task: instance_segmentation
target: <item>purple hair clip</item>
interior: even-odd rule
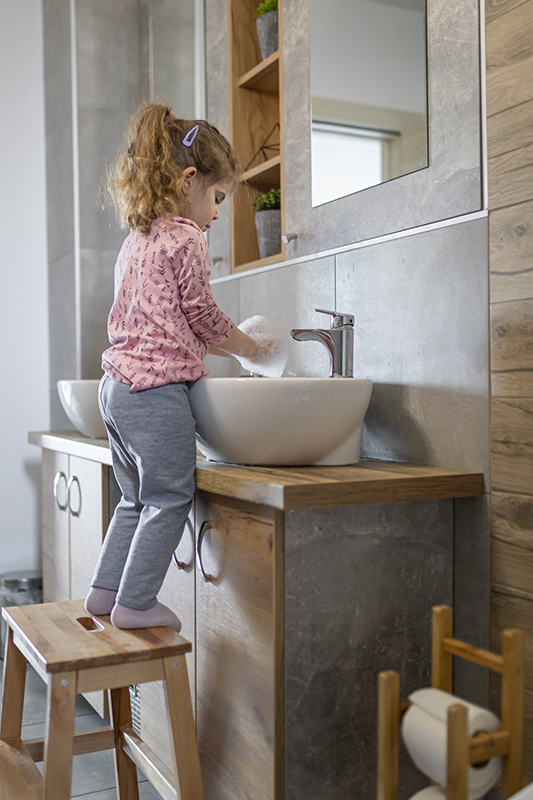
[[[199,129],[199,125],[196,125],[188,132],[182,141],[182,143],[188,147],[192,145],[195,139]]]

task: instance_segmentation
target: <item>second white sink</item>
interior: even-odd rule
[[[362,424],[371,397],[372,383],[369,379],[343,378],[205,378],[196,382],[190,390],[189,397],[197,425],[197,446],[208,459],[230,463],[269,466],[342,465],[356,463],[359,459]]]

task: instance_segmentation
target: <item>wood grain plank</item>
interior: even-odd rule
[[[197,729],[205,796],[225,800],[240,798],[267,800],[274,797],[275,763],[274,737],[276,689],[276,675],[274,657],[276,623],[273,599],[274,560],[273,551],[275,511],[212,496],[199,495],[197,499],[197,526],[208,518],[213,525],[203,540],[202,554],[205,571],[213,577],[207,582],[199,577],[197,585],[197,652],[198,678]]]
[[[533,31],[533,0],[528,0],[515,6],[486,24],[486,56],[488,68],[509,64],[529,57],[532,53]]]
[[[490,255],[490,294],[492,303],[496,303],[533,297],[533,201],[505,208],[491,211],[489,217]]]
[[[486,74],[487,94],[487,113],[489,117],[502,111],[533,99],[533,55],[512,63],[501,66],[494,66],[488,69]]]
[[[515,591],[520,593],[521,598],[533,601],[533,550],[493,537],[491,545],[491,579],[492,587],[496,590],[513,595]]]
[[[524,772],[523,776],[525,786],[533,781],[533,691],[526,688],[524,699],[524,739],[523,766]],[[491,672],[490,681],[490,708],[499,716],[500,712],[501,684],[500,676]]]
[[[14,607],[9,610],[10,624],[18,638],[19,646],[32,657],[37,653],[40,662],[47,673],[53,673],[121,664],[161,658],[182,652],[190,652],[191,644],[168,627],[130,630],[120,630],[111,625],[107,617],[98,618],[104,630],[89,631],[77,622],[78,618],[87,617],[82,600],[57,603]]]
[[[492,438],[494,442],[524,445],[528,447],[533,447],[533,398],[494,398],[491,405],[492,414],[491,418]]]
[[[493,490],[498,490],[522,494],[533,494],[533,399],[523,398],[509,399],[493,398],[491,405],[492,450],[491,455],[491,477]]]
[[[483,494],[483,477],[480,472],[383,461],[362,461],[353,466],[283,468],[243,466],[211,462],[198,458],[196,476],[197,488],[214,494],[223,495],[280,509],[321,507],[338,505],[476,496]],[[62,440],[62,435],[49,435],[35,434],[35,443],[45,441],[44,448],[59,449],[70,446],[69,436]],[[83,458],[83,447],[75,451]]]
[[[488,158],[491,159],[504,154],[516,151],[533,143],[533,99],[518,105],[504,110],[488,118],[487,123]]]
[[[483,493],[483,479],[481,474],[433,468],[412,467],[408,465],[388,470],[386,466],[369,469],[363,466],[316,468],[308,468],[299,472],[291,468],[283,469],[267,469],[244,467],[232,467],[210,462],[197,468],[197,488],[217,494],[229,496],[282,509],[294,509],[410,500],[439,499],[463,496],[478,496]]]
[[[525,202],[532,199],[533,191],[533,145],[529,145],[511,152],[489,159],[488,168],[489,208],[494,209]]]
[[[492,395],[498,397],[533,397],[533,299],[526,299],[491,305],[491,365]]]
[[[491,499],[491,536],[529,550],[533,551],[533,495],[523,495],[504,492],[492,492]]]
[[[491,591],[491,650],[500,654],[502,646],[502,634],[505,629],[517,628],[525,632],[526,654],[525,684],[528,689],[533,689],[533,601],[526,598],[517,597],[499,592]]]
[[[507,13],[518,6],[524,4],[528,0],[485,0],[485,11],[486,23],[488,23]]]

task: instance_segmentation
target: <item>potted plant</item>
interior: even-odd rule
[[[253,207],[256,209],[255,220],[260,256],[261,259],[274,255],[281,252],[281,193],[280,189],[273,189],[261,195],[254,200]]]
[[[257,8],[255,13],[256,19],[256,26],[262,58],[263,60],[279,49],[278,30],[278,0],[264,0]]]

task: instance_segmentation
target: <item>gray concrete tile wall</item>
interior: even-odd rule
[[[430,465],[487,470],[489,457],[488,420],[489,357],[488,344],[487,220],[483,219],[394,240],[344,253],[336,257],[337,307],[355,313],[354,375],[369,378],[375,383],[363,434],[362,451],[368,457],[418,462]]]
[[[377,677],[380,670],[399,671],[402,700],[409,692],[430,684],[431,606],[452,603],[453,501],[399,503],[287,512],[285,520],[285,800],[354,800],[375,797],[376,763]],[[406,799],[428,782],[402,757],[401,796]]]

